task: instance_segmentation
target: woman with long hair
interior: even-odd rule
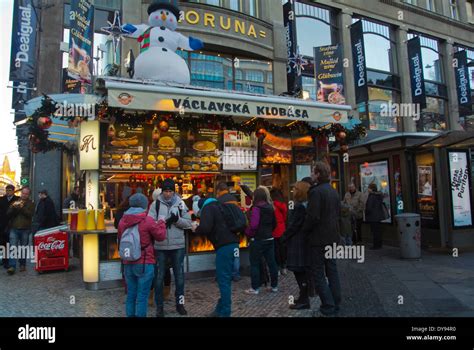
[[[253,205],[251,211],[250,223],[246,231],[246,235],[251,238],[250,248],[251,282],[251,288],[245,291],[249,294],[259,294],[260,282],[260,263],[263,256],[270,270],[271,284],[271,292],[278,292],[278,268],[275,260],[274,243],[274,239],[272,233],[276,226],[276,221],[273,206],[269,204],[269,197],[267,193],[263,188],[259,187],[254,191]]]
[[[285,199],[284,199],[282,191],[276,188],[272,188],[270,192],[271,198],[273,202],[277,224],[275,229],[273,231],[273,236],[275,240],[275,253],[276,261],[282,275],[286,275],[286,247],[281,243],[280,239],[286,229],[286,224],[288,209]]]

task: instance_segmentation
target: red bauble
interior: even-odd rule
[[[346,132],[342,131],[341,131],[337,134],[337,138],[340,142],[341,141],[345,140],[347,136]]]
[[[167,121],[163,120],[158,124],[159,129],[163,132],[167,132],[169,129],[169,123]]]
[[[259,128],[261,129],[257,130],[256,135],[259,139],[261,139],[265,138],[267,134],[267,130],[263,128]]]
[[[50,128],[52,124],[52,120],[50,117],[46,116],[44,117],[39,117],[37,122],[39,127],[44,130],[44,129],[48,129]]]

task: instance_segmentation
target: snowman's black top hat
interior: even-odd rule
[[[150,14],[156,11],[163,9],[163,10],[167,10],[175,15],[175,16],[178,20],[180,16],[180,9],[172,4],[158,1],[159,2],[152,3],[148,8],[148,15],[152,15]]]

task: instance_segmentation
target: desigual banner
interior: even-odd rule
[[[11,52],[10,73],[9,81],[17,82],[34,83],[36,79],[36,50],[37,16],[35,13],[34,5],[32,0],[14,0],[14,6],[12,32]]]
[[[276,102],[277,98],[270,98],[250,96],[244,100],[243,99],[195,96],[149,91],[119,90],[108,88],[109,106],[128,109],[186,113],[236,116],[253,118],[253,117],[273,119],[294,120],[310,122],[316,122],[333,123],[337,122],[348,123],[348,113],[349,107],[343,106],[339,108],[322,103],[290,100],[286,102],[283,98],[281,103]],[[229,93],[229,97],[234,95]]]
[[[467,51],[463,50],[464,51],[459,51],[454,54],[455,66],[455,72],[457,92],[459,108],[459,113],[461,117],[473,114],[472,105],[472,99],[468,65],[467,56]]]
[[[408,41],[407,47],[408,51],[409,65],[411,86],[412,96],[412,102],[415,104],[419,104],[421,109],[426,108],[426,96],[424,74],[424,68],[422,58],[421,46],[419,37],[416,37]]]
[[[351,33],[351,42],[353,58],[354,76],[355,86],[356,100],[356,104],[368,102],[368,84],[367,80],[366,59],[364,39],[363,32],[363,28],[362,21],[360,20],[353,24],[350,29]]]

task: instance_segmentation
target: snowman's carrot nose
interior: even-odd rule
[[[161,19],[164,21],[166,21],[167,17],[166,14],[163,13],[161,16]]]

